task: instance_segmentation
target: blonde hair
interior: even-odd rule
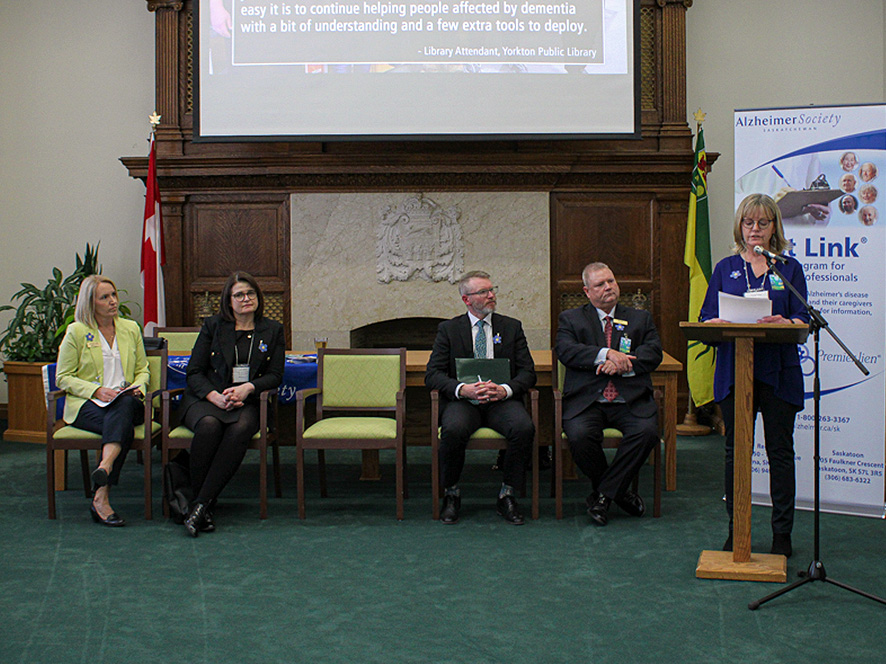
[[[791,243],[786,239],[783,228],[781,212],[777,204],[770,196],[763,194],[750,194],[741,201],[735,213],[733,236],[734,241],[733,252],[738,254],[747,249],[742,233],[742,220],[747,214],[757,212],[762,210],[774,225],[774,230],[770,240],[769,250],[780,255],[786,250],[791,247]]]
[[[85,277],[81,284],[76,303],[76,306],[74,315],[75,321],[83,324],[91,328],[97,328],[98,326],[95,316],[95,308],[94,303],[95,293],[99,284],[104,283],[109,283],[116,290],[116,286],[110,278],[98,274]]]

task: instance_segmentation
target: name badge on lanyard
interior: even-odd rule
[[[248,382],[249,378],[249,365],[247,364],[233,366],[232,381],[237,384]]]
[[[249,381],[249,366],[251,361],[251,357],[255,339],[255,335],[254,332],[249,335],[250,342],[249,353],[247,359],[247,363],[243,364],[239,362],[239,349],[237,345],[235,345],[235,364],[232,373],[232,381],[236,384],[241,384]]]

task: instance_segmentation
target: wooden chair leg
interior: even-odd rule
[[[661,440],[656,445],[653,453],[654,457],[653,471],[654,475],[654,502],[653,517],[658,519],[661,515],[661,501],[662,485]]]
[[[81,472],[83,480],[84,491],[85,497],[90,498],[91,496],[91,474],[89,468],[88,452],[85,450],[80,450],[81,466]],[[67,451],[65,451],[65,456],[67,456]]]
[[[326,477],[325,450],[319,449],[317,450],[318,456],[318,467],[320,486],[320,495],[324,498],[328,496],[327,490]]]
[[[166,488],[166,466],[168,463],[169,458],[168,449],[164,449],[161,444],[161,487],[162,485],[161,494],[162,496],[161,501],[164,518],[169,519],[170,517],[169,505],[167,500],[165,486]]]
[[[404,442],[403,449],[403,495],[405,499],[409,499],[408,480],[408,468],[407,453],[408,447]]]
[[[281,479],[280,460],[279,445],[276,439],[273,444],[273,462],[274,470],[275,494],[277,498],[282,498],[282,486]]]
[[[48,519],[56,519],[55,488],[55,458],[54,449],[51,444],[46,444],[47,482]]]
[[[299,515],[300,519],[306,519],[305,498],[305,488],[304,483],[305,479],[304,466],[304,452],[301,445],[297,445],[296,450],[297,460],[296,458],[297,468],[297,496]]]
[[[439,520],[440,504],[440,478],[439,453],[437,436],[432,433],[431,464],[431,485],[432,489],[431,493],[432,501],[432,520]]]
[[[554,462],[553,464],[555,496],[555,513],[558,520],[563,519],[563,466],[565,461],[563,451],[562,442],[557,442],[555,446]]]
[[[404,494],[405,490],[404,479],[405,471],[404,469],[405,465],[404,461],[405,457],[405,444],[401,441],[396,450],[396,484],[397,516],[398,520],[403,520],[404,516]]]
[[[260,519],[266,519],[268,515],[267,484],[267,449],[266,444],[259,447],[260,461],[260,476],[259,480],[260,500]]]
[[[534,458],[532,474],[531,514],[533,519],[536,520],[539,518],[539,472],[540,460],[538,456],[539,448],[537,444],[537,436],[536,439],[536,443],[533,448]]]
[[[152,461],[150,451],[150,441],[147,446],[148,452],[143,455],[144,473],[144,488],[145,510],[145,520],[152,520]]]

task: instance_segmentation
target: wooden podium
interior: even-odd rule
[[[754,343],[804,343],[809,330],[806,324],[763,324],[695,323],[681,322],[680,326],[687,338],[708,343],[732,341],[735,345],[735,393],[733,508],[733,552],[704,550],[700,556],[696,570],[697,578],[763,581],[784,583],[786,579],[786,559],[783,555],[751,553],[751,462],[754,432],[753,393],[754,371]]]

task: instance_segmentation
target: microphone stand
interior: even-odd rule
[[[886,600],[839,582],[827,576],[825,569],[820,557],[820,491],[819,487],[820,473],[820,392],[819,355],[820,330],[824,328],[865,376],[870,372],[854,355],[831,329],[820,311],[816,310],[781,273],[775,265],[776,261],[767,257],[767,262],[770,268],[800,301],[810,316],[810,327],[813,332],[814,344],[814,373],[813,392],[814,416],[814,557],[807,570],[799,572],[801,579],[763,598],[747,604],[750,610],[755,610],[765,603],[810,582],[821,581],[829,583],[880,603],[886,604]]]

